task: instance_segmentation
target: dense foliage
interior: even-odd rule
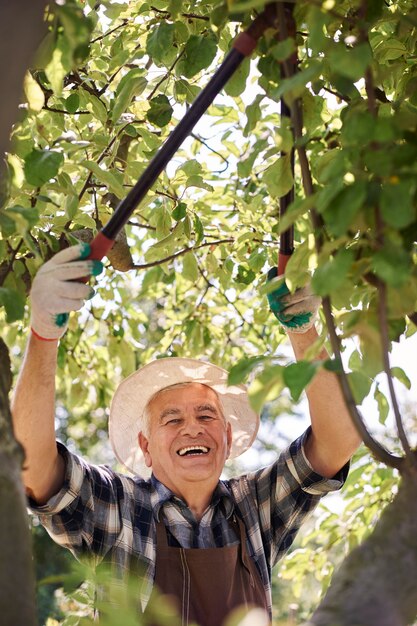
[[[383,354],[402,334],[413,335],[417,296],[416,248],[417,230],[417,97],[417,10],[412,0],[365,2],[297,2],[294,7],[297,37],[276,37],[272,28],[265,33],[250,61],[245,61],[130,220],[109,256],[105,276],[98,280],[94,297],[79,316],[73,316],[59,350],[59,422],[61,437],[94,460],[106,461],[106,410],[118,381],[148,360],[165,355],[205,357],[230,369],[236,382],[256,373],[250,392],[257,409],[288,388],[296,401],[317,367],[306,363],[289,365],[280,344],[285,338],[268,310],[264,286],[266,270],[276,263],[280,230],[295,222],[296,249],[286,271],[291,288],[303,285],[314,271],[313,288],[320,296],[330,297],[340,338],[359,338],[349,360],[349,381],[358,404],[371,393],[377,402],[383,424],[390,408],[377,375],[385,369]],[[36,269],[55,252],[79,239],[90,240],[114,211],[228,51],[234,38],[266,4],[257,0],[160,0],[123,2],[70,0],[47,8],[48,30],[24,83],[24,96],[8,157],[9,184],[2,187],[0,215],[0,294],[2,333],[18,368],[24,346],[28,321],[25,301]],[[362,519],[352,503],[357,539],[392,493],[392,471],[382,467],[351,479],[359,494],[368,474],[375,508],[369,505]],[[295,142],[288,122],[280,118],[280,98],[291,104],[302,101],[303,118],[294,146],[308,157],[308,166],[298,159],[293,179],[288,154]],[[352,537],[330,514],[321,530],[328,543]],[[295,183],[296,199],[283,223],[279,223],[279,199]],[[294,77],[282,79],[280,66],[297,49],[300,69]],[[327,551],[316,550],[316,573],[321,583],[331,572]],[[391,373],[409,388],[408,374],[396,367]],[[286,404],[272,405],[264,419],[274,419]],[[299,551],[294,580],[303,570]],[[291,561],[287,562],[283,575],[291,577]]]

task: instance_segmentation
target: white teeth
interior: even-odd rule
[[[189,447],[185,447],[179,450],[178,453],[181,457],[185,455],[189,452],[196,453],[200,452],[204,453],[208,453],[210,449],[204,446],[191,446]]]

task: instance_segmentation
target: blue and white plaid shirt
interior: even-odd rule
[[[167,527],[170,545],[186,548],[206,548],[230,546],[239,542],[231,522],[234,513],[243,520],[247,532],[248,552],[257,565],[271,610],[271,570],[291,545],[297,532],[307,516],[316,506],[322,496],[331,491],[340,489],[347,476],[348,465],[332,479],[326,479],[314,472],[304,455],[304,444],[308,430],[284,451],[273,464],[263,469],[228,480],[219,481],[210,505],[198,524],[184,502],[176,496],[153,476],[147,480],[114,472],[109,467],[91,465],[59,444],[59,451],[66,461],[66,476],[62,489],[43,506],[37,506],[31,501],[31,508],[56,542],[69,549],[80,560],[86,559],[95,566],[105,562],[116,579],[126,582],[132,571],[138,575],[138,593],[143,611],[151,594],[155,572],[156,544],[156,532],[155,521],[162,519]]]

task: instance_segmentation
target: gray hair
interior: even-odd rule
[[[188,386],[195,383],[195,381],[184,381],[186,382],[175,383],[173,384],[158,390],[151,396],[144,408],[142,418],[142,426],[141,431],[145,437],[149,438],[151,419],[151,405],[163,392],[168,391],[174,389],[180,389]],[[226,423],[223,406],[220,398],[218,393],[211,387],[203,383],[199,383],[212,390],[215,394],[219,403],[221,414]]]

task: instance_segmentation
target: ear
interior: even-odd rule
[[[139,446],[143,452],[145,463],[147,467],[151,467],[152,466],[152,462],[151,455],[149,451],[149,442],[142,432],[140,432],[138,436],[138,440]]]
[[[229,457],[232,444],[232,429],[231,424],[229,421],[227,424],[227,458]]]

